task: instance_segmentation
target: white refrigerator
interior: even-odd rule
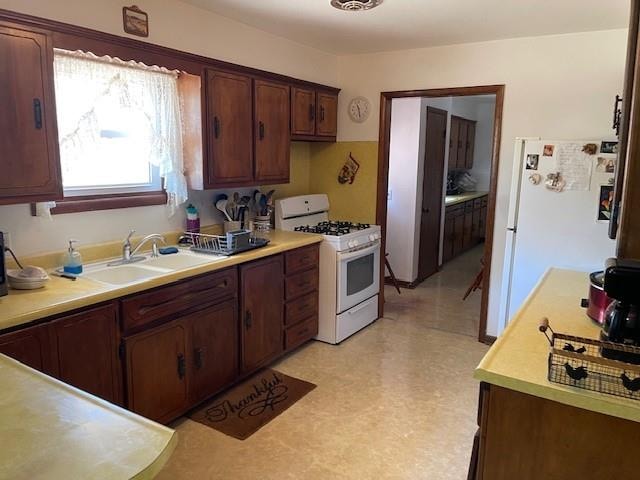
[[[544,273],[551,267],[569,268],[588,272],[602,270],[606,259],[615,255],[615,241],[609,239],[606,203],[608,192],[607,186],[612,186],[617,147],[617,143],[598,140],[558,141],[546,139],[518,138],[515,145],[514,168],[507,226],[507,233],[501,307],[501,326],[505,326],[519,308]],[[585,285],[585,298],[588,293],[588,285]]]

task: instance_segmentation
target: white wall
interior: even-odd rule
[[[415,267],[412,254],[415,248],[416,234],[419,226],[416,222],[415,210],[418,187],[417,170],[422,162],[418,160],[424,156],[424,129],[420,97],[407,99],[394,99],[393,104],[391,126],[389,184],[390,197],[388,201],[387,224],[387,251],[390,263],[397,278],[402,281],[410,282],[415,279]]]
[[[264,32],[176,0],[137,0],[136,4],[150,15],[150,36],[145,41],[218,59],[288,75],[302,79],[332,85],[337,85],[337,57]],[[0,207],[0,230],[10,232],[16,253],[22,255],[64,249],[68,238],[74,237],[86,244],[105,242],[122,238],[130,228],[136,228],[140,234],[178,230],[182,228],[185,220],[183,212],[168,220],[163,206],[143,207],[106,211],[59,215],[51,221],[31,217],[27,205]],[[126,37],[122,29],[122,2],[114,0],[61,0],[53,1],[31,0],[0,0],[0,8],[11,10],[86,27]],[[209,205],[215,193],[192,192],[191,200],[203,207],[203,223],[218,222],[218,217]]]
[[[626,29],[496,41],[394,52],[339,57],[339,83],[343,90],[340,98],[339,141],[378,140],[378,115],[373,115],[363,124],[348,122],[346,104],[352,96],[363,95],[372,101],[374,111],[379,109],[380,92],[387,91],[499,84],[506,84],[502,130],[495,230],[488,325],[488,334],[498,334],[498,314],[508,202],[511,178],[514,139],[518,136],[536,136],[565,139],[605,137],[610,134],[612,100],[616,93],[621,93],[626,47]]]

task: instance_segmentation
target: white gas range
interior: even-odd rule
[[[380,272],[380,243],[381,231],[380,226],[347,222],[328,221],[329,202],[326,194],[315,194],[287,198],[276,201],[275,220],[277,229],[322,234],[325,240],[320,244],[319,270],[320,274],[319,299],[319,332],[316,339],[332,344],[336,344],[378,319],[378,300]]]

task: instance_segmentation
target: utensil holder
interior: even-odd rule
[[[241,229],[241,222],[239,221],[224,221],[223,227],[224,231],[225,234],[229,232],[236,231]]]

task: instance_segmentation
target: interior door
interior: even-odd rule
[[[288,86],[278,83],[256,80],[254,89],[255,99],[255,180],[259,182],[280,183],[288,183],[290,163],[289,102],[290,95]]]
[[[207,69],[207,119],[209,154],[207,166],[209,187],[236,185],[252,183],[253,177],[253,121],[252,81],[251,77]]]
[[[159,422],[167,422],[179,415],[187,407],[188,395],[186,381],[186,360],[185,355],[186,335],[184,323],[176,321],[125,339],[126,351],[128,390],[128,408],[138,414]]]
[[[0,175],[0,204],[23,203],[40,200],[54,200],[62,197],[62,183],[60,174],[53,80],[53,50],[49,36],[16,25],[0,23],[0,169],[7,174]]]
[[[283,264],[281,255],[240,266],[241,284],[241,307],[242,371],[246,372],[254,370],[260,366],[267,363],[281,353],[283,349],[283,315],[284,287]]]
[[[189,381],[190,399],[191,404],[196,404],[232,382],[236,378],[238,371],[238,340],[237,303],[235,299],[206,308],[184,318],[185,323],[189,326],[190,336],[190,354],[189,365],[191,365]]]
[[[426,139],[421,209],[420,240],[418,279],[421,281],[438,271],[439,263],[439,254],[443,184],[447,119],[447,111],[427,106],[426,119]]]

